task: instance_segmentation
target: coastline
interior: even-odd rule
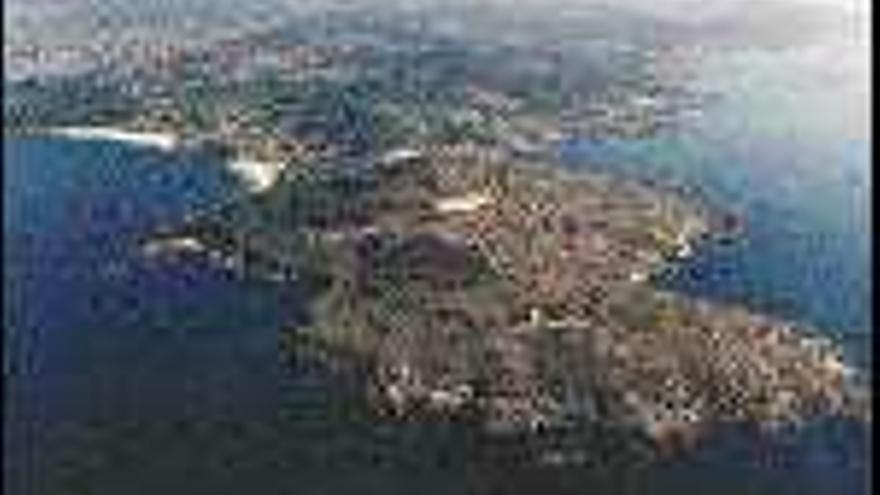
[[[590,354],[594,364],[585,363],[572,367],[572,376],[590,376],[600,370],[613,370],[619,380],[570,391],[591,396],[630,391],[608,405],[622,418],[619,424],[662,445],[671,437],[692,435],[716,421],[751,419],[761,425],[793,423],[809,418],[798,403],[817,408],[829,406],[833,415],[860,408],[867,399],[838,392],[836,383],[844,383],[856,372],[833,352],[829,354],[807,337],[792,337],[785,324],[740,311],[672,296],[657,296],[638,290],[648,279],[626,283],[636,289],[619,291],[614,314],[606,318],[587,318],[584,323],[538,312],[531,323],[515,322],[508,333],[502,325],[483,334],[466,334],[468,339],[488,346],[492,355],[504,356],[496,372],[524,369],[530,373],[516,377],[512,391],[534,390],[535,400],[513,403],[506,400],[508,390],[498,382],[480,407],[485,407],[487,432],[529,432],[538,424],[564,427],[566,416],[590,409],[589,402],[573,405],[561,402],[547,389],[541,371],[530,364],[546,357],[540,351],[554,332],[579,344],[573,347],[563,346],[553,357],[561,360],[574,359],[572,351],[591,338],[615,351],[608,357]],[[475,405],[455,393],[472,383],[468,358],[451,344],[441,343],[438,353],[449,350],[449,361],[466,371],[439,376],[420,366],[414,354],[401,362],[383,361],[374,371],[372,386],[383,392],[373,402],[377,411],[405,411],[423,402],[430,411],[455,414]],[[190,234],[155,240],[144,245],[145,255],[204,254],[233,270],[245,271],[244,260],[259,257],[273,261],[273,249],[262,250],[263,241],[236,246],[233,240],[230,250],[218,249],[210,239]],[[695,366],[745,371],[720,376],[719,384],[744,383],[739,392],[749,398],[750,406],[742,409],[715,409],[700,389],[691,390],[691,376],[663,364],[662,354]],[[451,231],[452,239],[467,237],[471,223],[459,221],[465,217],[485,215],[482,197],[454,189],[436,198],[444,219],[441,231]],[[642,342],[638,325],[622,320],[616,309],[638,305],[666,310],[666,315],[691,315],[699,324],[656,328],[653,334],[658,343]],[[283,170],[282,165],[241,158],[226,160],[224,165],[250,179],[256,189],[268,188]],[[693,255],[693,244],[700,238],[702,222],[688,225],[687,217],[675,223],[678,235],[666,236],[677,249],[671,259]],[[545,179],[518,182],[524,189],[515,196],[542,197],[537,191],[568,190],[578,181],[552,180],[540,172],[537,177],[527,173],[523,179]],[[766,401],[751,393],[761,386],[748,382],[764,370],[784,377],[770,386],[772,397]],[[667,396],[664,387],[644,379],[645,368],[639,362],[659,366],[651,372],[691,392]],[[648,274],[668,267],[670,259],[633,262]],[[797,366],[805,369],[816,392],[783,370]],[[419,381],[418,386],[385,375],[394,375],[402,365]],[[669,411],[649,398],[657,394],[675,402]],[[528,230],[511,226],[501,230],[532,238]],[[591,412],[583,418],[588,421],[617,421]],[[717,356],[708,363],[691,361],[692,356]],[[554,196],[545,201],[564,202],[569,195]],[[268,278],[280,281],[287,280],[281,271]],[[578,229],[572,235],[591,235],[588,230]],[[468,191],[480,189],[464,180]],[[339,326],[331,316],[327,328]],[[320,336],[332,344],[334,335]],[[559,180],[569,174],[549,174]],[[353,356],[362,352],[353,344]],[[533,348],[526,341],[541,343]],[[92,139],[104,139],[102,132]],[[374,309],[367,300],[365,308]]]

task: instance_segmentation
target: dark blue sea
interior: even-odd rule
[[[820,424],[773,444],[748,442],[737,437],[681,461],[643,468],[587,469],[500,467],[471,462],[465,444],[452,435],[427,437],[354,419],[346,422],[334,410],[321,377],[279,363],[278,327],[296,323],[296,297],[282,288],[235,277],[196,260],[162,263],[142,258],[137,249],[138,237],[233,195],[237,186],[218,164],[206,158],[166,155],[116,143],[4,137],[4,482],[9,494],[68,494],[583,493],[865,494],[870,463],[866,432],[853,424]],[[753,79],[724,79],[727,91],[681,132],[640,140],[566,143],[562,155],[569,166],[597,168],[689,187],[744,217],[743,238],[731,244],[705,246],[661,283],[686,292],[745,305],[815,325],[845,341],[853,359],[865,363],[870,339],[870,141],[867,130],[840,113],[841,103],[827,85],[785,87],[777,61],[745,60]]]

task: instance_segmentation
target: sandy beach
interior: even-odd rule
[[[159,149],[165,151],[171,151],[177,148],[179,144],[178,136],[168,133],[135,132],[111,127],[62,127],[49,130],[50,134],[81,140],[110,140]]]
[[[252,192],[260,192],[269,189],[276,181],[280,175],[284,164],[275,162],[265,162],[242,159],[237,160],[231,160],[228,164],[229,170],[242,179],[248,189]]]
[[[50,134],[78,140],[100,140],[121,142],[137,146],[147,147],[167,152],[177,150],[180,145],[180,139],[172,133],[140,132],[111,127],[87,126],[80,127],[61,127],[49,129]],[[233,159],[228,162],[227,166],[232,173],[241,178],[247,188],[252,192],[261,192],[272,186],[278,178],[283,167],[282,163],[261,161],[246,159]]]

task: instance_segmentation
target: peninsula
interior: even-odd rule
[[[690,444],[716,426],[741,422],[769,429],[826,415],[868,419],[869,394],[834,346],[815,331],[737,308],[692,299],[651,287],[650,279],[690,246],[719,233],[722,223],[713,212],[681,197],[598,175],[564,172],[559,167],[476,146],[438,147],[400,159],[349,168],[318,168],[289,178],[264,194],[195,220],[166,239],[198,238],[216,258],[244,274],[296,284],[305,296],[309,323],[284,330],[284,351],[292,360],[313,360],[360,383],[358,392],[378,412],[394,418],[455,418],[497,436],[584,431],[615,431],[660,447]]]
[[[559,75],[567,52],[550,48],[431,39],[413,45],[405,32],[389,29],[358,42],[290,39],[285,31],[230,39],[197,48],[165,48],[159,55],[109,60],[102,72],[12,83],[4,106],[5,128],[66,130],[65,135],[131,140],[166,148],[180,145],[220,155],[245,178],[246,196],[150,235],[143,245],[148,256],[203,255],[240,274],[294,285],[302,295],[307,322],[282,331],[284,356],[292,361],[309,359],[357,383],[353,393],[390,420],[449,418],[493,435],[535,435],[589,431],[646,439],[657,447],[691,442],[720,425],[742,422],[767,428],[830,415],[869,419],[869,389],[843,360],[839,349],[810,329],[734,307],[694,299],[655,288],[651,278],[732,224],[729,219],[691,199],[641,184],[591,173],[565,171],[553,160],[553,148],[566,136],[631,137],[660,132],[682,104],[682,94],[652,70],[653,59],[625,60],[626,78],[611,71],[567,70],[563,89]]]

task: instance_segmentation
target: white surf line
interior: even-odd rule
[[[128,143],[133,145],[142,146],[168,151],[174,151],[179,146],[179,139],[176,135],[168,133],[130,131],[112,127],[87,126],[85,127],[61,127],[48,129],[50,134],[80,140],[104,140]]]

